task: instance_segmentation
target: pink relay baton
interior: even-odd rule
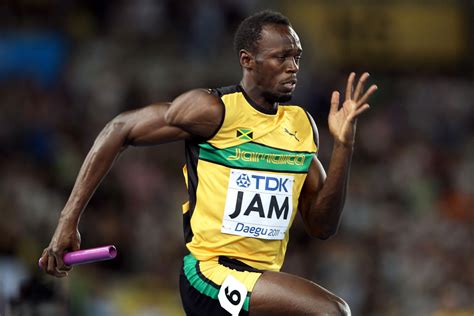
[[[69,252],[64,255],[63,260],[66,265],[77,265],[95,262],[101,261],[108,260],[115,258],[117,254],[117,250],[115,246],[111,245],[106,246]],[[41,268],[42,266],[41,258],[38,263]]]

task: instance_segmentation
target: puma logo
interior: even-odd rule
[[[291,136],[293,136],[298,142],[300,141],[297,137],[297,135],[296,137],[297,131],[293,132],[295,133],[292,133],[286,128],[284,128],[284,132],[285,132]]]

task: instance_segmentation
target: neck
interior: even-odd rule
[[[278,107],[278,103],[276,102],[269,102],[263,95],[262,91],[255,82],[249,80],[245,77],[241,80],[240,84],[243,89],[247,95],[253,102],[257,104],[263,108],[268,110],[270,111],[274,111]]]

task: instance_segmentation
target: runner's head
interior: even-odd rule
[[[290,100],[296,84],[296,76],[299,69],[299,61],[301,56],[302,50],[299,38],[289,22],[288,18],[279,13],[267,10],[255,14],[242,21],[235,34],[234,43],[235,48],[239,55],[240,63],[243,69],[243,75],[245,79],[251,82],[253,88],[258,89],[259,93],[270,103],[277,102],[285,102]]]

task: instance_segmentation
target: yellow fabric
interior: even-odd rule
[[[284,106],[280,105],[276,114],[266,114],[259,111],[248,103],[242,92],[237,92],[226,94],[221,97],[225,108],[225,117],[221,128],[213,138],[206,143],[218,150],[241,145],[262,145],[269,150],[273,148],[285,151],[285,155],[266,155],[241,151],[235,153],[242,153],[240,159],[249,166],[253,163],[267,164],[276,168],[292,168],[304,161],[308,166],[312,155],[317,152],[311,124],[304,110],[297,106]],[[198,183],[196,193],[196,204],[193,211],[190,223],[193,236],[191,241],[187,243],[187,249],[201,262],[201,266],[207,266],[209,260],[213,261],[219,256],[225,256],[239,260],[257,269],[279,271],[283,263],[289,237],[289,228],[282,240],[270,240],[222,233],[221,228],[228,190],[231,167],[199,158],[197,165],[197,173]],[[301,172],[260,170],[258,172],[264,175],[278,174],[293,177],[294,181],[292,185],[292,210],[290,222],[290,227],[297,212],[299,196],[308,171]],[[218,282],[223,276],[219,271],[214,274],[209,274],[210,279],[216,278]],[[250,291],[256,279],[252,278],[246,284]],[[300,152],[306,152],[308,156],[299,158]]]
[[[313,132],[306,114],[302,108],[297,106],[289,106],[279,105],[277,114],[266,114],[257,110],[248,103],[241,92],[237,92],[222,96],[222,100],[225,105],[226,112],[223,125],[219,131],[209,142],[213,145],[219,148],[223,148],[241,144],[249,141],[244,139],[236,138],[235,133],[236,129],[241,128],[251,128],[253,131],[253,141],[273,147],[288,149],[292,151],[305,151],[316,152],[317,149],[314,143]],[[284,127],[291,132],[297,131],[296,135],[300,141],[292,141],[293,137],[284,132]]]

